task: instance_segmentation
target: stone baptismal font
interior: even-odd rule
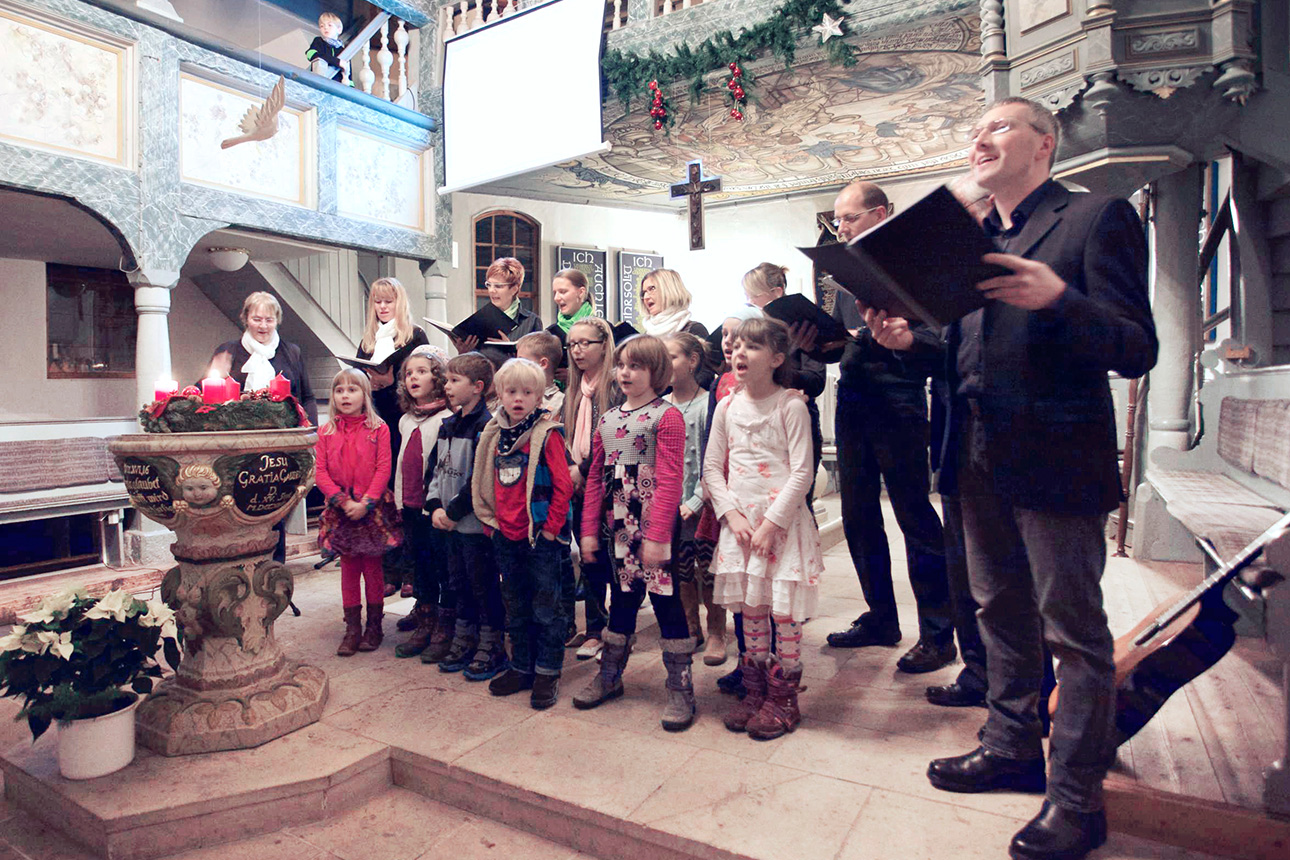
[[[290,394],[264,392],[225,402],[187,390],[152,403],[139,416],[146,432],[118,437],[108,446],[122,472],[133,506],[143,515],[174,531],[176,538],[170,549],[177,563],[163,578],[160,596],[176,611],[184,640],[181,666],[138,707],[137,741],[160,754],[177,755],[254,747],[319,720],[328,696],[328,681],[322,669],[287,658],[274,637],[274,622],[290,605],[294,582],[288,567],[271,559],[279,537],[273,526],[286,517],[313,485],[315,432]]]

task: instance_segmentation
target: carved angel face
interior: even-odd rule
[[[180,487],[181,495],[184,501],[195,507],[201,507],[209,504],[214,501],[218,493],[217,485],[207,476],[194,476],[183,480]]]

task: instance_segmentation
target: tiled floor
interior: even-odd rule
[[[931,708],[921,697],[925,685],[952,681],[957,666],[917,678],[894,670],[903,647],[838,651],[822,646],[826,633],[846,626],[860,611],[863,602],[843,545],[829,551],[819,616],[805,627],[806,686],[801,698],[804,722],[796,734],[764,744],[726,731],[719,720],[732,701],[715,690],[714,679],[732,666],[694,668],[701,718],[688,732],[667,734],[657,724],[663,701],[663,673],[652,616],[642,613],[640,641],[625,676],[626,696],[592,711],[577,711],[568,701],[595,669],[569,656],[556,708],[533,712],[524,696],[496,700],[483,685],[393,655],[394,634],[378,653],[345,659],[333,656],[340,633],[338,574],[333,566],[315,575],[310,563],[298,563],[295,601],[304,614],[280,618],[275,631],[290,654],[326,669],[332,692],[323,721],[330,727],[487,778],[749,857],[842,860],[869,858],[996,858],[1005,856],[1008,839],[1039,807],[1033,796],[946,794],[930,787],[924,774],[929,759],[971,750],[984,710]],[[308,860],[312,858],[436,860],[449,857],[564,858],[576,856],[571,849],[396,788],[351,811],[318,823],[176,856],[189,860]],[[0,859],[56,860],[91,856],[45,826],[0,803]],[[1199,858],[1207,856],[1115,834],[1094,858]],[[10,700],[0,700],[0,745],[23,741],[25,729],[2,718],[13,711]],[[908,582],[896,577],[904,630],[916,630]],[[1108,595],[1119,577],[1142,575],[1116,560],[1108,574]],[[904,557],[897,534],[892,557]]]

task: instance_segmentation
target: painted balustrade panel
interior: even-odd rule
[[[430,233],[434,233],[433,212],[433,149],[421,150],[341,125],[337,132],[337,205],[339,214],[358,219],[380,222]]]
[[[133,48],[127,43],[82,28],[73,29],[0,6],[0,139],[65,155],[91,159],[133,169],[135,80]]]
[[[262,106],[267,93],[253,93],[203,79],[185,71],[180,79],[180,172],[183,180],[238,193],[311,208],[316,205],[316,117],[314,111],[285,106],[279,114],[277,133],[267,140],[245,142],[222,150],[221,141],[239,136],[238,124],[248,109]]]

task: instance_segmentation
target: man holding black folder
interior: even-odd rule
[[[1099,588],[1106,557],[1105,521],[1120,498],[1116,432],[1107,371],[1137,378],[1155,364],[1157,345],[1146,286],[1146,250],[1142,225],[1128,201],[1070,192],[1049,177],[1059,135],[1056,118],[1038,103],[1010,97],[991,106],[974,132],[970,158],[974,180],[994,195],[995,211],[985,222],[1003,252],[983,258],[1012,271],[977,284],[990,303],[948,327],[946,371],[952,396],[941,486],[960,495],[972,593],[980,605],[978,618],[987,653],[989,712],[978,749],[964,755],[932,761],[927,774],[934,787],[963,793],[1005,789],[1047,793],[1042,809],[1011,841],[1013,858],[1080,858],[1107,839],[1101,783],[1115,755],[1113,734],[1115,701],[1113,647]],[[1046,769],[1037,714],[1044,638],[1059,662],[1060,705],[1053,716]],[[924,348],[901,321],[869,313],[878,340],[891,348]]]
[[[867,330],[861,330],[852,342],[820,356],[826,362],[841,361],[835,424],[844,532],[868,608],[847,630],[830,634],[827,642],[834,647],[894,646],[901,638],[881,503],[881,487],[884,482],[896,518],[905,538],[907,563],[919,617],[919,641],[897,664],[905,672],[931,672],[953,661],[955,655],[941,522],[930,502],[926,373],[909,367],[876,342]],[[892,209],[882,189],[870,182],[854,182],[843,188],[835,202],[834,213],[840,239],[847,242],[885,219]],[[853,304],[839,299],[833,315],[849,329],[858,327]]]

